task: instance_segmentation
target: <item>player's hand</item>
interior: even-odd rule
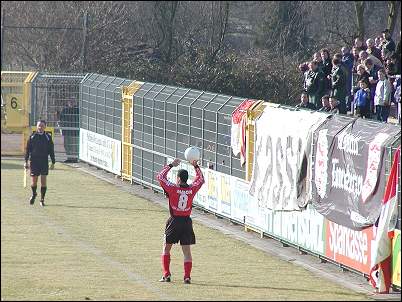
[[[25,162],[24,165],[24,169],[28,169],[29,167],[29,166],[28,162]]]
[[[177,158],[171,163],[173,167],[177,167],[180,163],[180,159]]]
[[[54,165],[53,162],[50,166],[50,170],[54,170]]]

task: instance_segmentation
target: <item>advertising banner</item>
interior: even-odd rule
[[[219,181],[217,173],[216,174],[214,170],[209,169],[206,171],[205,178],[207,179],[208,197],[208,209],[209,209],[217,213],[218,213],[218,199]]]
[[[321,255],[325,255],[325,238],[326,232],[324,221],[324,216],[320,214],[310,205],[308,205],[306,210],[301,211],[285,212],[286,211],[275,212],[275,216],[280,216],[281,229],[275,229],[274,235],[275,235],[301,247]]]
[[[83,161],[98,167],[118,175],[122,174],[121,173],[121,142],[103,135],[98,134],[81,128],[80,131],[79,159]]]
[[[231,183],[232,177],[229,175],[217,172],[218,174],[219,187],[218,194],[218,198],[220,206],[219,207],[219,213],[227,217],[231,217],[231,202],[232,204]]]
[[[243,223],[247,215],[248,209],[248,202],[250,197],[248,191],[249,183],[239,178],[233,178],[231,184],[231,192],[232,200],[231,207],[232,219],[236,220]]]
[[[288,210],[286,211],[298,210],[306,205],[309,199],[308,192],[309,177],[308,176],[308,168],[310,164],[310,155],[311,137],[314,130],[317,127],[327,118],[327,115],[321,113],[308,111],[291,111],[287,109],[270,107],[266,107],[260,118],[256,121],[255,134],[255,153],[253,165],[253,171],[249,189],[250,195],[256,197],[260,207],[275,210]]]
[[[388,139],[394,137],[400,130],[398,126],[373,122],[360,119],[352,119],[347,117],[335,115],[320,126],[313,135],[312,197],[314,207],[329,220],[356,230],[360,230],[373,224],[379,216],[381,209],[381,200],[384,194],[386,178],[379,175],[385,175],[385,144]]]
[[[346,227],[325,219],[326,231],[326,257],[344,265],[355,269],[361,272],[368,274],[370,273],[371,265],[371,256],[373,253],[372,249],[373,243],[373,227],[369,227],[359,231]]]

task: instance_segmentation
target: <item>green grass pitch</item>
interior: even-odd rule
[[[197,244],[192,248],[193,258],[192,285],[186,285],[182,283],[183,267],[181,248],[177,245],[173,246],[171,268],[173,283],[157,283],[161,275],[160,258],[164,226],[169,212],[160,206],[121,190],[113,185],[71,167],[58,163],[55,170],[50,172],[46,197],[47,207],[41,208],[37,200],[33,206],[29,206],[30,186],[23,188],[22,160],[1,160],[1,300],[8,300],[368,300],[365,295],[356,293],[315,275],[305,269],[267,254],[251,246],[198,223],[194,222]]]

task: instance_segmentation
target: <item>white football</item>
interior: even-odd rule
[[[195,160],[199,160],[200,158],[200,152],[198,148],[193,146],[187,148],[184,153],[184,156],[187,161],[191,162]]]

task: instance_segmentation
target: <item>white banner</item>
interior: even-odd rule
[[[249,189],[250,195],[255,196],[257,199],[260,207],[275,210],[300,210],[300,206],[306,205],[309,198],[309,178],[308,176],[311,158],[311,135],[313,130],[317,127],[326,119],[327,115],[316,112],[304,111],[291,111],[287,109],[270,107],[266,107],[260,118],[256,121],[255,152],[252,177]]]
[[[117,140],[80,128],[80,136],[79,159],[83,161],[118,175],[122,174],[121,173],[121,142]]]

